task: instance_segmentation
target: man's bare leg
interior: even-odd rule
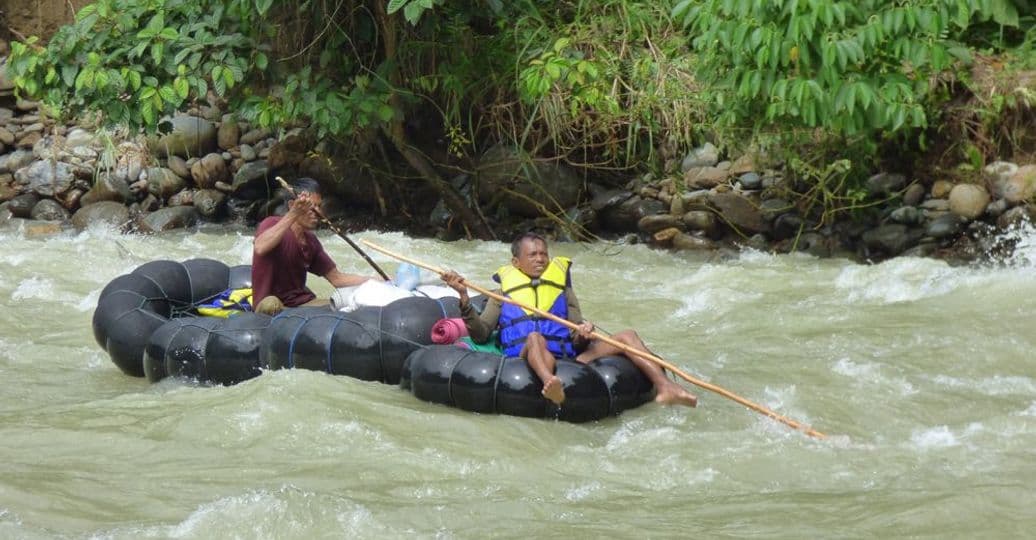
[[[656,390],[656,403],[669,404],[697,407],[697,398],[681,386],[668,379],[660,366],[637,355],[629,354],[617,347],[598,339],[594,339],[585,351],[576,357],[577,362],[586,364],[602,357],[617,354],[622,354],[629,358],[648,378],[653,384]],[[610,336],[615,340],[637,350],[650,352],[634,330],[625,330]]]
[[[563,383],[554,373],[556,362],[554,357],[547,348],[546,341],[540,333],[534,332],[529,334],[519,356],[525,359],[543,383],[543,388],[541,392],[544,397],[557,405],[561,405],[565,399]]]

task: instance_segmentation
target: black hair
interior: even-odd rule
[[[517,236],[511,244],[511,252],[513,257],[518,257],[520,253],[521,245],[526,240],[538,241],[543,242],[545,246],[547,243],[543,236],[534,232],[527,232]]]
[[[292,183],[293,188],[296,194],[307,193],[313,193],[318,195],[322,194],[322,190],[318,181],[309,177],[300,177]]]

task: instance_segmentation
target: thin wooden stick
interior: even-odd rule
[[[742,405],[813,437],[823,439],[826,435],[800,423],[783,416],[763,406],[735,394],[723,388],[691,376],[663,359],[651,353],[635,349],[608,336],[595,331],[591,335],[625,352],[645,359],[669,370],[688,382],[732,400]],[[553,314],[522,303],[508,297],[498,294],[462,279],[464,285],[491,298],[518,306],[577,331],[579,326]],[[366,240],[360,240],[368,247],[391,257],[426,269],[442,276],[447,271],[391,251]]]
[[[391,279],[366,253],[343,232],[330,221],[318,206],[313,206],[317,215],[330,229],[343,239],[358,253],[363,257],[382,278],[387,281]],[[285,189],[294,196],[296,195],[292,187],[281,177],[277,175],[276,179],[281,185]]]

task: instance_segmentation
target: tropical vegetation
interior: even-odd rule
[[[859,176],[890,160],[904,167],[932,150],[977,164],[1036,138],[1027,126],[1036,98],[1033,87],[1010,87],[1011,75],[1036,68],[1036,14],[1031,0],[352,0],[99,0],[83,8],[74,20],[45,43],[33,38],[12,45],[10,68],[22,93],[42,100],[56,116],[96,112],[104,123],[150,132],[161,128],[163,118],[197,103],[216,101],[255,125],[274,127],[303,125],[366,171],[406,191],[417,185],[433,187],[474,236],[492,235],[484,217],[449,179],[472,169],[482,153],[498,143],[521,148],[533,157],[568,163],[597,182],[623,182],[647,170],[659,175],[677,173],[680,154],[708,139],[733,153],[756,149],[794,166],[808,183],[840,176],[821,191],[829,201],[851,201]]]

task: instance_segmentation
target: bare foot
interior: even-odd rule
[[[662,404],[669,405],[682,405],[692,407],[696,407],[697,403],[697,397],[690,393],[682,387],[674,383],[670,383],[657,390],[655,401]]]
[[[556,376],[551,376],[545,383],[541,392],[544,397],[552,402],[556,405],[561,405],[565,399],[565,395],[562,381]]]

